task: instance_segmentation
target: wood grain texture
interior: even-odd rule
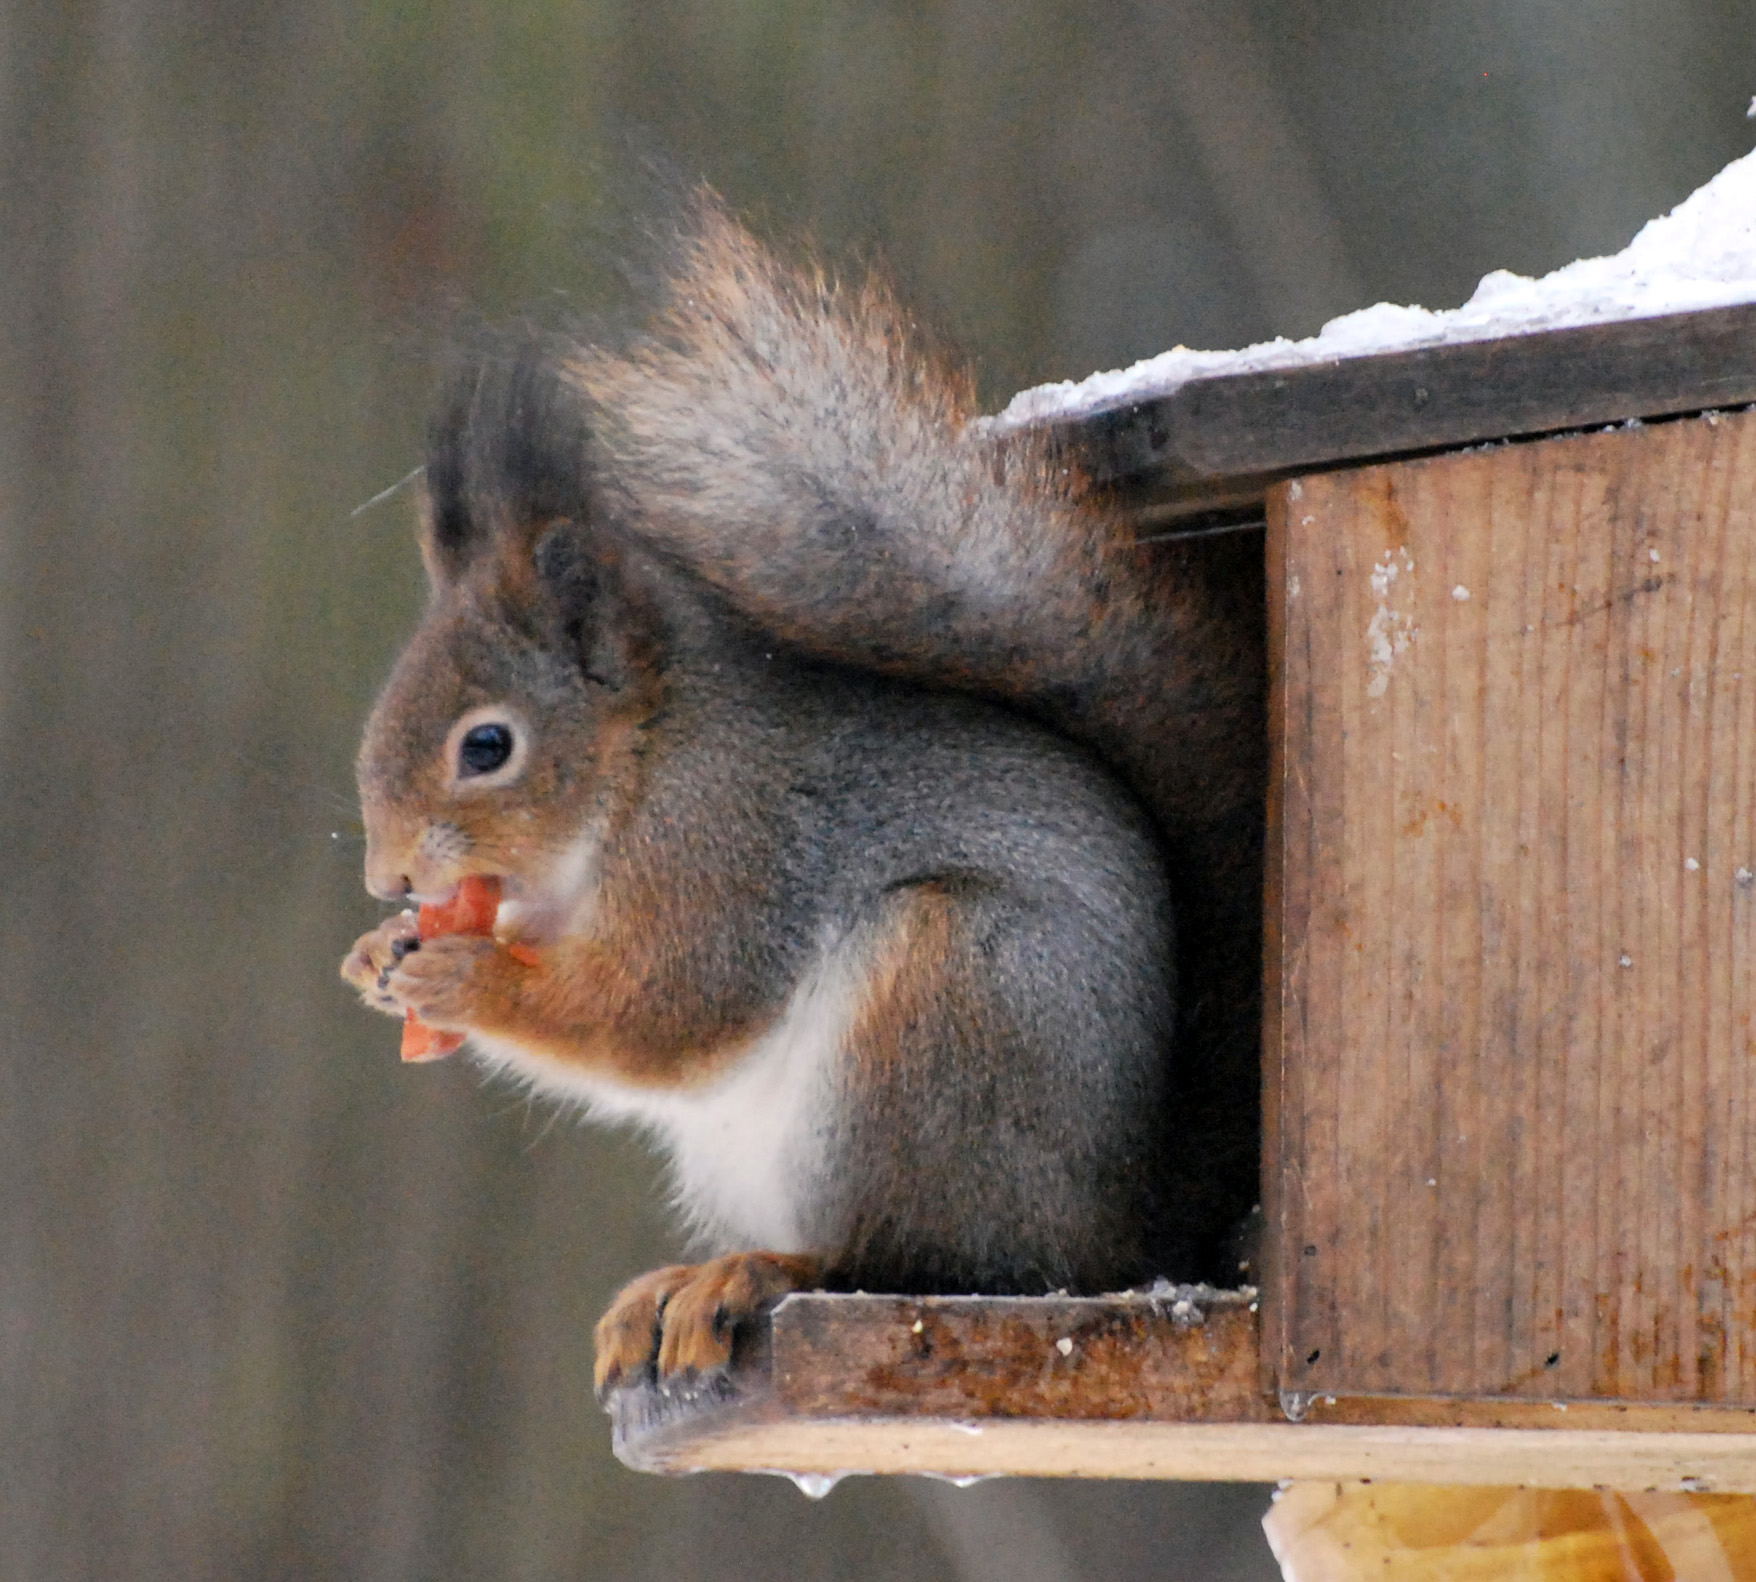
[[[662,1391],[649,1386],[619,1389],[610,1403],[619,1439],[631,1440],[726,1407],[765,1403],[797,1419],[892,1415],[973,1419],[1037,1417],[1100,1421],[1152,1417],[1170,1420],[1230,1422],[1279,1419],[1280,1413],[1261,1393],[1258,1381],[1259,1322],[1254,1292],[1206,1292],[1194,1302],[1137,1293],[1098,1298],[922,1297],[797,1293],[783,1301],[764,1325],[740,1335],[731,1375],[708,1385]]]
[[[1270,1482],[1285,1478],[1351,1478],[1449,1484],[1756,1492],[1756,1437],[1728,1434],[1634,1434],[1605,1431],[1191,1423],[1015,1419],[981,1422],[905,1417],[795,1419],[764,1408],[732,1409],[707,1419],[679,1423],[638,1443],[618,1441],[618,1455],[635,1470],[652,1472],[767,1471],[809,1475],[927,1473],[950,1477],[1023,1476]]]
[[[1258,1388],[1258,1319],[1252,1297],[1218,1293],[1200,1302],[1198,1321],[1180,1317],[1172,1301],[1134,1295],[1112,1298],[937,1298],[871,1297],[791,1299],[776,1314],[773,1325],[775,1392],[791,1411],[815,1415],[899,1412],[970,1420],[1019,1417],[1112,1420],[1153,1417],[1185,1421],[1269,1421],[1280,1415]]]
[[[1278,487],[1270,497],[1270,584],[1277,590],[1271,703],[1279,718],[1270,889],[1271,974],[1266,1075],[1273,1310],[1266,1359],[1282,1388],[1330,1393],[1756,1404],[1756,1182],[1751,1181],[1756,931],[1756,415],[1740,414],[1573,436],[1314,477]]]
[[[1642,417],[1736,406],[1756,401],[1756,304],[1328,361],[1301,367],[1192,380],[1166,396],[1090,414],[1064,426],[1099,482],[1161,491],[1167,504],[1186,494],[1196,510],[1245,486],[1260,498],[1272,477],[1298,469]]]
[[[813,1474],[853,1471],[1235,1480],[1348,1476],[1477,1483],[1520,1481],[1550,1487],[1689,1487],[1756,1490],[1756,1411],[1712,1407],[1321,1396],[1297,1402],[1297,1424],[1256,1384],[1260,1321],[1247,1294],[1218,1294],[1200,1302],[1202,1321],[1192,1323],[1169,1302],[1133,1295],[1108,1298],[912,1298],[812,1293],[787,1297],[766,1324],[741,1337],[731,1377],[665,1392],[648,1385],[617,1390],[610,1401],[617,1454],[637,1471],[774,1470]]]

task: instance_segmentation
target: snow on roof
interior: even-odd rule
[[[1382,303],[1329,321],[1317,336],[1297,341],[1282,338],[1234,351],[1196,351],[1181,346],[1122,370],[1097,373],[1079,382],[1062,381],[1022,391],[991,422],[1001,427],[1075,417],[1168,394],[1192,379],[1304,365],[1387,352],[1724,306],[1756,301],[1756,151],[1732,163],[1668,214],[1649,222],[1619,254],[1580,260],[1535,280],[1500,269],[1487,274],[1464,306],[1444,311]]]

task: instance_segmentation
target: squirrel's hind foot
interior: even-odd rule
[[[694,1381],[729,1368],[737,1333],[789,1292],[815,1287],[821,1276],[822,1261],[814,1256],[744,1251],[699,1264],[667,1266],[636,1279],[620,1291],[595,1329],[595,1387],[600,1401],[616,1388],[656,1381],[663,1388]]]

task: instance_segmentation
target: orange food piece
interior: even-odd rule
[[[460,881],[451,900],[441,905],[422,905],[418,915],[418,928],[423,940],[454,934],[491,936],[501,899],[501,879],[493,876],[470,876]]]
[[[491,936],[501,897],[501,881],[495,876],[472,876],[461,879],[451,900],[441,905],[421,905],[417,918],[418,936],[423,941],[454,934]],[[402,1030],[401,1057],[404,1062],[430,1061],[452,1054],[464,1043],[464,1035],[435,1029],[421,1022],[412,1011],[407,1014]]]

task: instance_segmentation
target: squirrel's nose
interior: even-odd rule
[[[408,875],[399,871],[397,865],[374,860],[372,853],[368,851],[365,867],[365,884],[370,894],[383,901],[398,902],[407,900],[414,887]]]

